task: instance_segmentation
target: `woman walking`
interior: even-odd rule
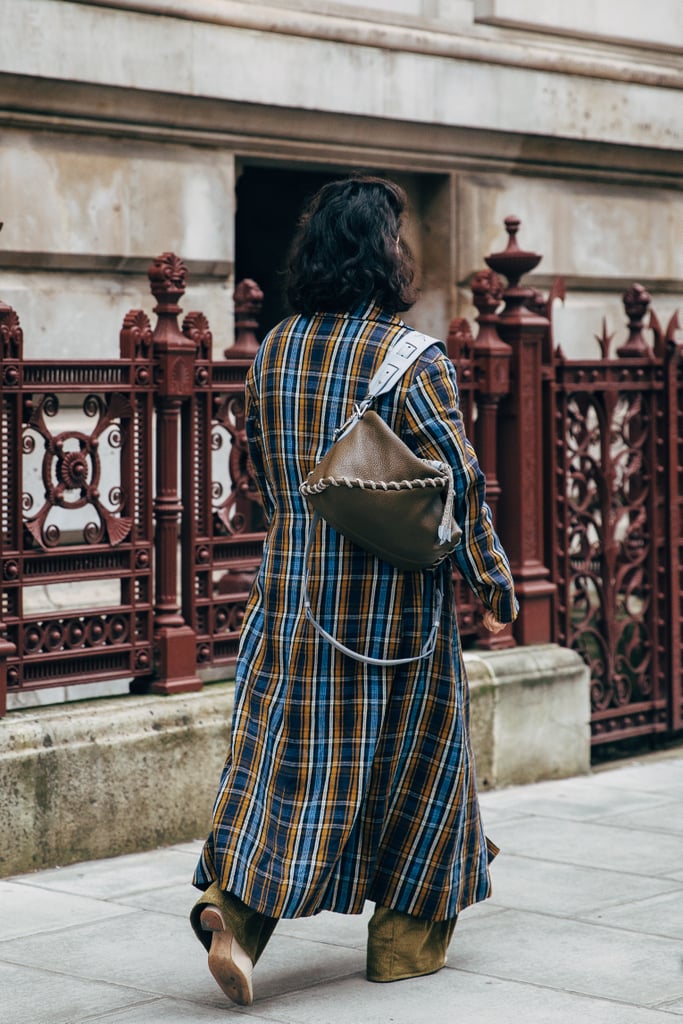
[[[316,619],[344,644],[374,659],[417,657],[430,630],[438,589],[445,595],[434,655],[396,667],[368,665],[342,654],[316,632],[303,614],[306,543],[312,512],[298,489],[363,394],[394,339],[406,331],[400,315],[414,303],[412,254],[399,234],[407,200],[401,188],[383,179],[359,177],[328,184],[311,200],[290,255],[288,297],[296,314],[277,325],[265,339],[246,380],[246,418],[250,457],[268,522],[262,562],[246,608],[238,656],[231,744],[215,803],[213,824],[193,879],[203,893],[191,914],[192,925],[209,952],[209,968],[229,998],[244,1005],[252,1002],[252,971],[279,918],[310,916],[323,910],[359,914],[368,900],[376,905],[368,933],[367,977],[382,982],[431,973],[442,967],[459,911],[490,895],[488,863],[497,850],[485,839],[480,818],[469,734],[468,693],[453,603],[450,557],[433,570],[404,572],[375,557],[321,524],[309,556],[311,605]],[[462,427],[454,367],[436,343],[423,352],[394,389],[380,399],[374,409],[419,457],[449,463],[455,478],[454,517],[464,533],[451,558],[485,607],[484,624],[495,632],[515,618],[517,608],[509,565],[491,523],[481,470]]]

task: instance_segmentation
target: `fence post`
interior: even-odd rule
[[[487,501],[495,518],[501,490],[497,475],[497,423],[498,407],[501,400],[510,391],[510,361],[512,353],[511,347],[502,341],[497,331],[497,317],[496,312],[502,301],[503,292],[501,280],[491,271],[479,271],[471,281],[474,304],[479,314],[476,319],[479,328],[474,347],[476,375],[478,415],[476,429],[476,446],[479,459],[487,481]]]
[[[478,312],[477,321],[479,328],[474,347],[475,370],[477,387],[476,396],[478,415],[475,434],[477,454],[486,479],[486,493],[494,524],[498,524],[498,508],[501,492],[498,476],[498,414],[500,401],[510,392],[510,363],[513,349],[500,338],[497,329],[497,310],[501,304],[503,296],[502,282],[492,270],[484,270],[476,274],[470,285],[473,295],[473,302]],[[480,626],[477,647],[487,649],[507,648],[515,645],[512,628],[508,626],[498,634],[493,634]]]
[[[666,569],[666,584],[661,588],[666,596],[669,614],[658,618],[658,630],[665,653],[665,668],[668,672],[670,697],[668,713],[668,725],[673,732],[683,728],[683,659],[680,642],[683,618],[683,603],[681,589],[681,571],[683,564],[683,494],[681,488],[681,466],[683,459],[683,416],[681,398],[683,387],[683,345],[676,341],[676,333],[680,328],[679,316],[676,311],[670,319],[666,332],[662,334],[656,317],[652,316],[664,369],[665,399],[664,415],[666,492],[665,497],[666,519],[666,550],[668,554]]]
[[[202,683],[196,672],[196,634],[181,614],[178,601],[178,539],[181,510],[178,470],[180,410],[193,393],[195,344],[181,333],[177,320],[181,308],[178,304],[186,289],[187,268],[174,253],[165,253],[155,259],[148,269],[151,291],[157,301],[154,311],[158,318],[153,333],[153,347],[157,373],[156,490],[154,502],[155,530],[155,582],[154,639],[158,654],[157,677],[150,686],[154,693],[188,692],[201,689]]]
[[[226,401],[218,412],[218,417],[231,435],[231,451],[228,468],[231,482],[231,490],[229,502],[223,505],[218,514],[227,529],[234,536],[254,532],[254,513],[259,507],[251,475],[244,417],[245,410],[244,387],[247,373],[259,349],[259,342],[256,333],[264,297],[261,287],[253,279],[245,278],[236,285],[234,295],[235,343],[223,351],[224,359],[236,370],[241,387],[238,394],[232,393],[226,396]],[[249,592],[259,565],[253,562],[229,567],[218,583],[218,593],[230,597]]]
[[[229,504],[221,509],[219,516],[231,533],[245,533],[254,531],[255,509],[261,508],[251,474],[244,417],[245,408],[244,389],[247,373],[259,349],[260,344],[256,335],[264,296],[260,286],[252,279],[244,278],[237,284],[234,293],[235,343],[224,350],[223,355],[237,373],[240,384],[240,393],[231,395],[232,416],[226,415],[228,408],[221,409],[221,418],[231,435],[232,446],[229,467],[231,482],[231,496]],[[250,585],[257,567],[246,570]],[[239,569],[237,574],[245,578],[245,569]],[[236,521],[231,522],[232,515]]]
[[[518,285],[522,276],[536,267],[542,257],[537,253],[521,251],[515,239],[521,222],[511,215],[504,220],[509,239],[506,251],[487,256],[485,261],[492,270],[505,276],[509,284],[503,295],[506,305],[498,319],[497,329],[500,336],[511,348],[511,392],[502,399],[499,440],[499,477],[502,491],[499,521],[501,537],[510,558],[521,610],[514,629],[517,642],[523,645],[552,640],[552,613],[556,586],[550,579],[549,569],[543,564],[544,538],[542,433],[542,346],[549,327],[549,319],[527,309],[526,302],[534,296],[533,289]]]

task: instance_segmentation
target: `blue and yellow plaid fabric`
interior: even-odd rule
[[[360,913],[365,900],[431,920],[445,920],[489,894],[488,853],[480,819],[468,730],[468,693],[456,624],[448,562],[433,571],[400,573],[321,524],[311,557],[311,591],[314,614],[342,642],[375,657],[404,657],[418,652],[431,624],[435,586],[440,583],[446,595],[437,647],[431,659],[398,668],[367,667],[338,653],[307,624],[302,611],[303,558],[311,512],[298,486],[332,442],[334,430],[350,413],[404,322],[370,306],[346,315],[297,316],[280,323],[265,339],[247,379],[247,430],[254,471],[269,521],[262,562],[246,610],[238,658],[231,744],[216,800],[213,827],[196,870],[195,884],[204,890],[214,880],[256,910],[273,917],[305,916],[324,910]],[[420,457],[445,460],[455,469],[455,515],[464,530],[454,558],[466,580],[501,621],[512,621],[517,611],[509,565],[492,526],[481,471],[464,433],[453,364],[436,345],[423,354],[392,393],[381,398],[376,409]]]

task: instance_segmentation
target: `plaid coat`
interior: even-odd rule
[[[404,573],[371,556],[321,523],[311,555],[311,604],[317,620],[344,643],[374,657],[404,657],[418,653],[432,622],[435,585],[440,581],[445,596],[437,647],[431,659],[393,668],[366,666],[339,653],[306,622],[302,608],[303,560],[311,514],[298,486],[331,443],[334,430],[350,413],[404,322],[372,305],[345,315],[297,316],[282,322],[265,339],[247,379],[247,431],[255,476],[269,520],[262,562],[247,605],[240,642],[231,743],[214,808],[214,824],[195,872],[195,885],[203,890],[214,880],[254,909],[274,917],[308,916],[322,910],[359,913],[366,899],[429,920],[444,920],[489,894],[488,861],[491,855],[481,825],[468,729],[468,693],[454,611],[449,561],[434,570]],[[468,583],[501,621],[512,621],[517,611],[509,565],[491,524],[481,471],[463,431],[453,365],[436,345],[422,354],[393,392],[380,398],[375,409],[420,457],[449,461],[455,476],[455,515],[464,535],[453,557]]]

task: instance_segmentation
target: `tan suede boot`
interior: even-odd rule
[[[214,883],[202,895],[192,909],[190,916],[190,922],[197,936],[209,953],[208,963],[209,969],[220,987],[229,998],[240,1005],[251,1005],[253,998],[252,974],[254,965],[261,955],[277,923],[277,919],[269,917],[251,909],[235,896],[222,890]]]

